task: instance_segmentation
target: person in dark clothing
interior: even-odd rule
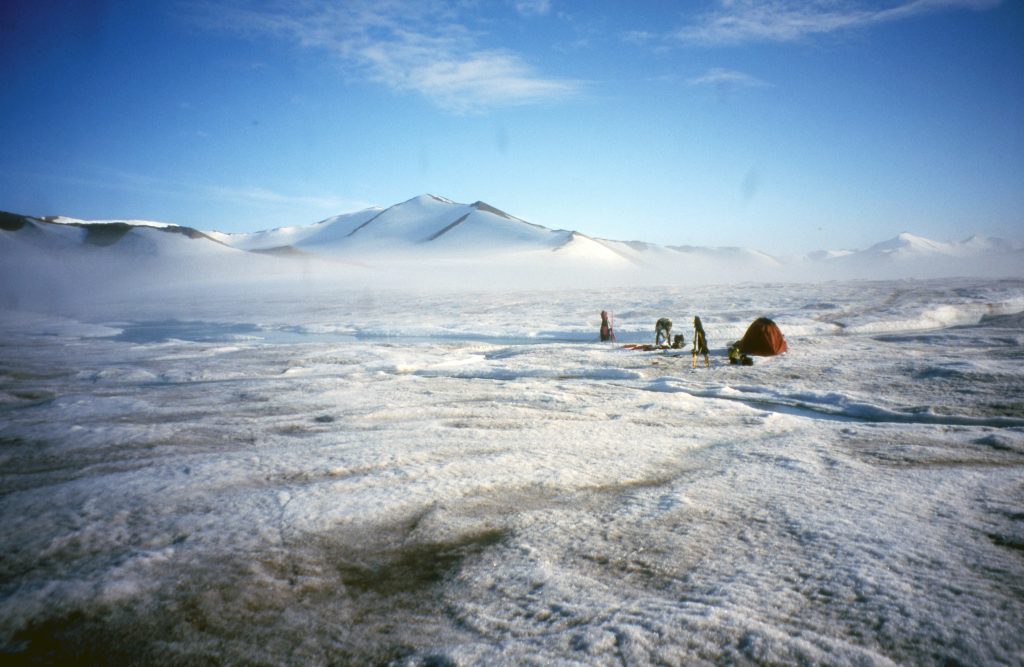
[[[606,310],[601,310],[601,317],[602,321],[600,329],[600,338],[602,342],[615,341],[615,337],[609,314]]]
[[[655,330],[655,346],[660,346],[662,335],[664,338],[666,346],[671,340],[672,320],[666,317],[664,317],[657,320]]]
[[[708,349],[705,332],[703,328],[701,320],[699,316],[694,316],[694,322],[693,357],[693,368],[696,367],[698,354],[703,354],[706,368],[710,366]]]

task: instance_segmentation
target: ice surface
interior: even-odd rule
[[[49,304],[18,304],[0,314],[0,651],[14,660],[136,663],[397,664],[1021,664],[1024,657],[1024,281],[947,280],[613,290],[423,291],[272,282],[211,286],[200,295],[173,285]],[[727,365],[724,349],[762,314],[780,323],[791,352],[744,367]],[[654,320],[669,315],[690,343],[694,314],[703,318],[713,365],[694,369],[688,351],[645,352],[621,348],[625,342],[652,342]],[[601,309],[612,311],[618,344],[597,343]]]

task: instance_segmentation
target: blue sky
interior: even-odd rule
[[[718,0],[683,2],[568,2],[548,0],[326,2],[319,0],[251,2],[17,0],[0,4],[0,209],[35,215],[151,219],[228,232],[306,223],[373,205],[392,205],[428,191],[466,204],[480,199],[534,223],[608,238],[669,244],[741,245],[778,253],[826,248],[861,248],[906,230],[940,240],[959,240],[973,233],[1024,239],[1024,3],[1007,0]]]

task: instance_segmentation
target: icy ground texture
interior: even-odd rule
[[[91,305],[62,318],[7,310],[0,319],[0,644],[6,659],[161,664],[699,664],[740,663],[1020,665],[1024,655],[1024,282],[944,282],[709,288],[652,291],[438,295],[336,291],[298,302],[295,293],[183,295],[130,304]],[[689,341],[691,315],[701,314],[712,349],[712,367],[693,369],[686,353],[638,352],[595,342],[601,308],[613,311],[620,341],[650,341],[656,317],[671,316]],[[774,316],[788,337],[790,353],[743,368],[726,364],[723,348],[757,315]]]

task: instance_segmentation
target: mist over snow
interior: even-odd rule
[[[938,242],[904,233],[863,250],[824,250],[806,255],[774,257],[754,248],[674,246],[596,238],[578,230],[551,229],[525,221],[485,203],[461,204],[433,195],[423,195],[387,208],[373,208],[332,217],[314,224],[231,234],[143,221],[83,221],[60,217],[43,219],[5,213],[0,235],[0,251],[3,258],[1,295],[10,303],[49,297],[62,300],[93,292],[120,293],[186,284],[255,283],[300,282],[315,290],[319,284],[403,288],[489,288],[707,284],[729,284],[748,281],[785,281],[922,278],[963,276],[1003,278],[1024,276],[1024,247],[1020,243],[974,236],[960,242]]]
[[[500,275],[524,271],[518,279],[528,285],[587,284],[658,284],[684,281],[704,284],[741,282],[748,280],[801,280],[962,276],[1008,277],[1024,275],[1024,244],[974,236],[960,243],[941,243],[904,233],[862,251],[827,250],[800,256],[773,257],[754,248],[730,247],[663,246],[642,242],[594,238],[579,230],[554,230],[526,222],[485,203],[459,204],[435,195],[423,195],[386,209],[373,209],[331,218],[307,227],[294,227],[249,234],[213,234],[214,238],[237,248],[275,253],[304,252],[318,257],[355,260],[377,265],[455,260],[464,271],[477,262]]]
[[[485,203],[461,204],[428,194],[391,207],[346,214],[309,225],[234,235],[141,221],[85,221],[0,214],[0,609],[0,653],[22,663],[397,665],[646,664],[1017,665],[1024,657],[1024,283],[1019,246],[989,238],[942,244],[905,233],[867,249],[784,258],[745,248],[667,247],[536,226]],[[779,323],[790,351],[742,367],[728,364],[726,348],[762,315]],[[628,343],[651,343],[659,317],[670,317],[687,342],[682,350],[626,350]],[[711,365],[692,364],[693,316],[702,317]],[[600,311],[610,311],[617,341],[599,343]]]

